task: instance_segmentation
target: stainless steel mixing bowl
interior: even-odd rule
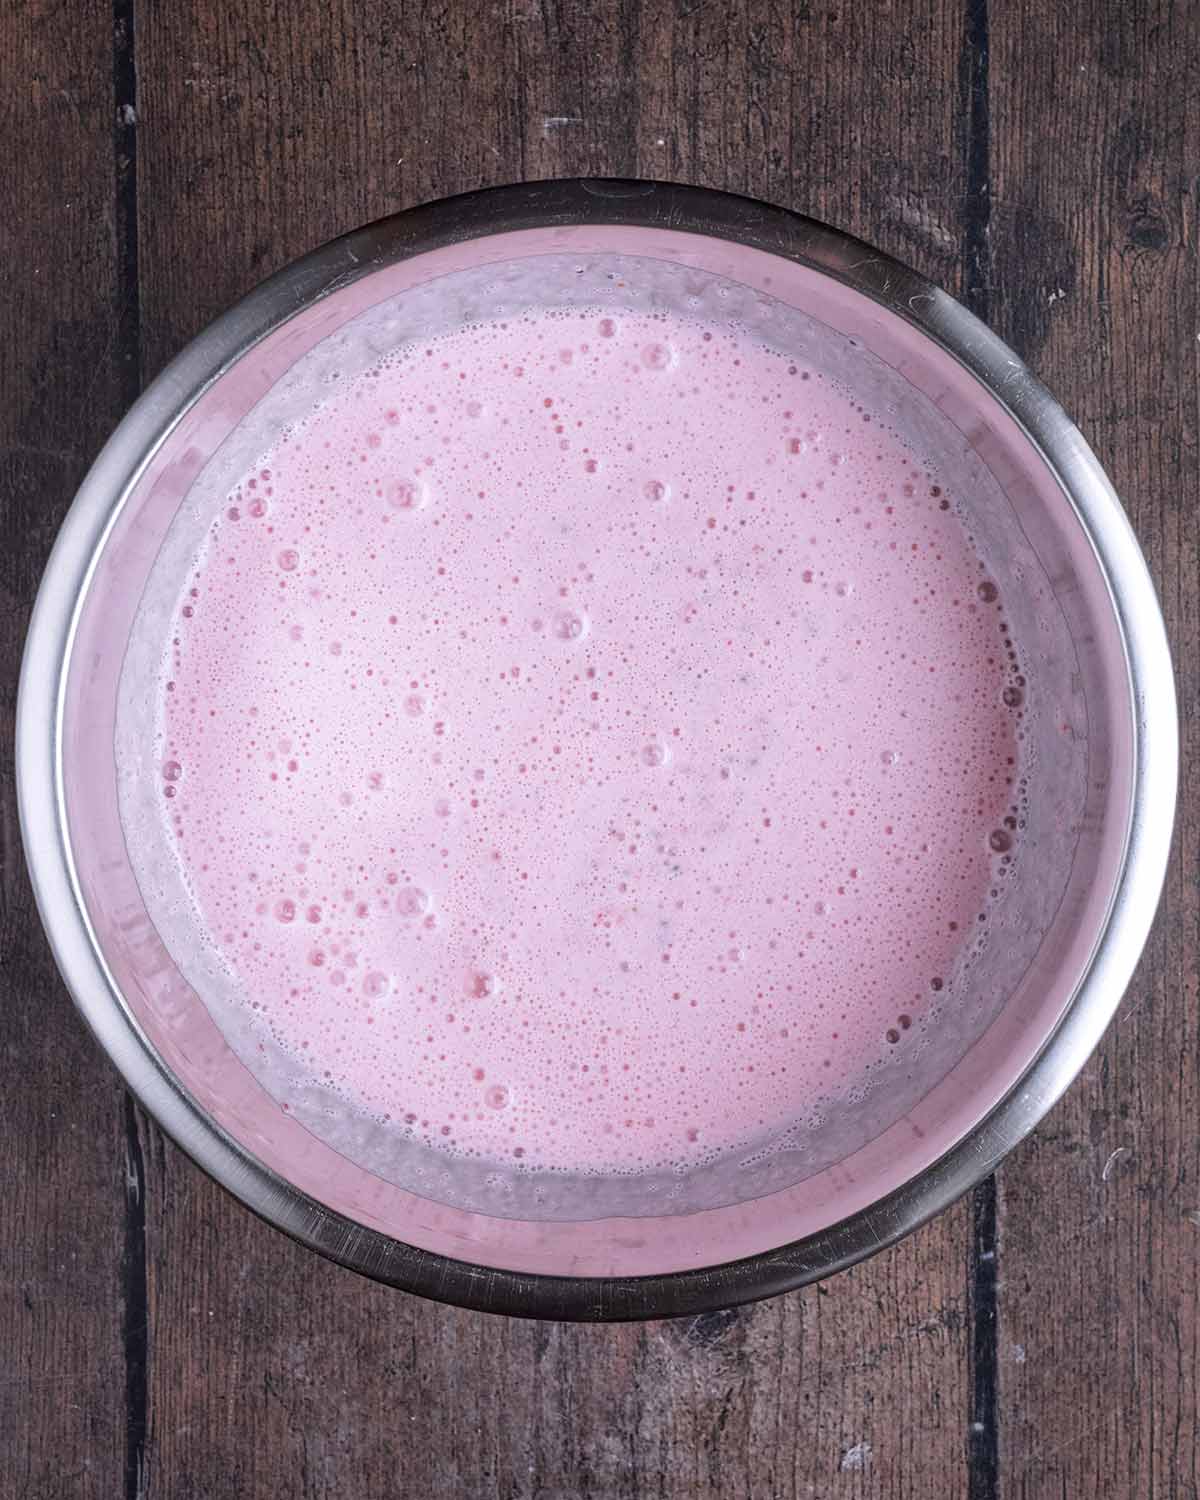
[[[1171,662],[1152,583],[1125,515],[1099,464],[1061,409],[1008,348],[948,295],[876,251],[820,224],[750,200],[667,184],[568,180],[497,189],[418,208],[337,240],[271,278],[201,335],[144,393],[96,460],[59,535],[34,612],[23,669],[18,716],[18,776],[25,845],[41,912],[61,970],[78,1006],[140,1102],[198,1163],[261,1216],[321,1253],[387,1283],[464,1305],[549,1318],[610,1319],[684,1314],[744,1301],[811,1282],[892,1243],[984,1177],[1053,1104],[1092,1051],[1120,1001],[1149,929],[1165,869],[1174,811],[1177,741]],[[475,268],[568,256],[593,269],[615,255],[734,287],[755,317],[794,308],[894,383],[991,490],[990,514],[1035,561],[1072,644],[1070,688],[1082,707],[1070,731],[1082,768],[1082,801],[1061,883],[981,1033],[897,1113],[885,1112],[845,1156],[750,1198],[683,1214],[500,1217],[422,1197],[336,1150],[277,1105],[238,1060],[152,927],[130,866],[118,813],[113,745],[118,680],[142,586],[182,498],[226,437],[303,356],[363,311]]]

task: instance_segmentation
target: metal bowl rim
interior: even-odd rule
[[[679,184],[608,179],[565,179],[488,189],[413,208],[334,240],[271,276],[201,333],[151,384],[124,418],[87,474],[56,541],[35,604],[22,667],[17,716],[17,780],[22,832],[37,903],[60,970],[83,1016],[139,1101],[184,1151],[259,1216],[331,1260],[394,1286],[458,1305],[514,1315],[595,1321],[693,1314],[762,1298],[818,1280],[901,1238],[983,1179],[1052,1106],[1089,1058],[1120,1002],[1152,923],[1169,856],[1178,769],[1178,732],[1170,652],[1155,590],[1127,517],[1100,464],[1063,410],[1004,343],[961,304],[903,264],[820,222],[747,198]],[[920,329],[976,377],[1025,430],[1080,519],[1107,581],[1125,649],[1135,754],[1126,848],[1110,907],[1087,970],[1060,1022],[1013,1090],[950,1151],[889,1196],[811,1237],[725,1265],[623,1279],[532,1275],[483,1267],[415,1248],[325,1208],[264,1165],[212,1120],[169,1072],[130,1013],[99,952],[79,889],[69,841],[62,781],[62,701],[80,604],[111,526],[149,459],[200,395],[259,340],[314,302],[380,267],[451,243],[515,230],[575,224],[664,228],[733,240],[798,261],[866,295]]]

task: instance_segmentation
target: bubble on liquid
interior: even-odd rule
[[[168,782],[175,782],[179,780],[182,775],[182,767],[178,760],[168,760],[164,763],[162,772],[164,780]]]
[[[484,1102],[490,1109],[499,1110],[505,1108],[509,1101],[509,1091],[504,1085],[490,1085],[484,1095]]]
[[[1010,684],[1002,691],[1002,701],[1009,708],[1018,708],[1024,703],[1024,691],[1018,684]]]
[[[269,505],[267,500],[259,495],[250,500],[247,508],[250,516],[256,519],[260,519],[266,516],[269,510]]]
[[[834,591],[837,596],[843,598],[851,596],[854,591],[854,583],[848,580],[840,580],[834,584]]]
[[[293,548],[285,548],[278,553],[277,560],[279,568],[286,572],[293,572],[298,568],[300,560],[299,552]]]
[[[988,837],[989,848],[996,853],[1005,853],[1012,849],[1013,841],[1012,835],[1005,828],[997,828],[992,830]]]
[[[425,713],[426,705],[426,700],[420,693],[412,693],[405,698],[404,705],[405,713],[410,717],[418,717]]]
[[[490,971],[481,969],[473,971],[468,977],[467,986],[467,993],[471,998],[482,999],[494,997],[499,991],[499,982],[496,976]]]
[[[282,898],[276,902],[274,910],[275,918],[282,923],[290,923],[294,921],[296,913],[296,906],[294,901],[288,898]]]
[[[832,909],[831,903],[826,900],[820,899],[815,902],[813,907],[814,913],[818,916],[826,916],[830,914]]]
[[[412,478],[400,477],[389,481],[385,488],[386,499],[391,507],[402,512],[413,512],[423,509],[428,503],[429,493],[426,484]]]
[[[614,337],[617,331],[617,325],[614,319],[607,317],[603,317],[598,323],[597,328],[600,335],[605,338],[610,338]]]
[[[305,914],[306,920],[311,924],[317,924],[321,921],[322,915],[322,908],[316,904],[312,904],[307,907]]]
[[[396,900],[396,909],[399,914],[406,917],[415,917],[423,915],[428,911],[430,904],[429,894],[422,888],[411,884],[399,891]]]
[[[380,970],[371,970],[365,976],[363,982],[363,992],[370,998],[380,998],[388,993],[390,986],[388,976]]]
[[[553,634],[561,641],[575,641],[581,639],[587,633],[588,623],[585,615],[580,612],[572,610],[563,610],[556,613],[553,620]]]
[[[886,767],[893,767],[897,765],[901,758],[900,753],[893,749],[884,749],[881,753],[880,757],[882,764]]]
[[[665,502],[670,496],[670,487],[668,483],[657,479],[649,479],[643,487],[643,493],[646,499],[655,503]]]
[[[677,356],[674,349],[669,344],[660,342],[653,342],[644,346],[641,352],[642,363],[646,368],[657,371],[665,370],[672,367],[677,361]]]
[[[670,747],[664,742],[660,740],[651,740],[642,746],[639,753],[642,763],[649,767],[662,767],[670,761]]]
[[[324,951],[320,949],[315,949],[310,952],[308,960],[309,964],[314,967],[323,967],[326,961],[326,957]]]
[[[467,415],[473,418],[477,418],[482,415],[484,409],[482,403],[477,400],[471,400],[467,402],[466,409]]]
[[[988,579],[980,582],[977,589],[978,597],[985,603],[995,602],[999,596],[999,591],[997,585]]]

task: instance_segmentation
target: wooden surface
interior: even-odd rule
[[[150,1500],[350,1496],[629,1500],[651,1497],[1196,1500],[1200,1234],[1200,1051],[1198,1047],[1200,506],[1200,12],[1187,0],[989,3],[985,1],[579,0],[249,0],[235,7],[212,0],[17,0],[0,13],[0,247],[7,276],[0,302],[0,693],[4,711],[0,888],[0,1497]],[[1057,390],[1116,479],[1157,576],[1175,645],[1185,718],[1183,811],[1159,924],[1116,1025],[1065,1100],[988,1186],[892,1251],[818,1288],[734,1313],[639,1327],[537,1326],[443,1308],[374,1286],[299,1250],[212,1186],[132,1107],[71,1008],[38,926],[20,856],[9,760],[17,663],[37,576],[75,485],[122,408],[189,336],[266,273],[332,235],[407,204],[489,183],[576,173],[662,176],[757,194],[860,233],[969,299]]]

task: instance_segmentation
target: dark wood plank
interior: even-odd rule
[[[2,244],[7,286],[0,303],[0,1200],[0,1495],[108,1499],[122,1492],[126,1457],[122,1269],[126,1173],[121,1090],[75,1013],[54,967],[33,906],[21,852],[12,773],[12,743],[17,673],[29,609],[52,538],[88,463],[119,414],[113,216],[112,11],[108,4],[43,2],[8,8],[0,25],[0,137],[5,141]]]
[[[1003,1493],[1032,1499],[1093,1494],[1120,1500],[1172,1500],[1200,1493],[1197,1368],[1200,1327],[1200,1098],[1196,1018],[1200,793],[1200,622],[1196,380],[1200,361],[1197,241],[1197,165],[1200,160],[1200,30],[1194,5],[1161,0],[1135,7],[995,9],[992,37],[994,319],[1071,407],[1112,474],[1150,559],[1174,640],[1184,717],[1182,814],[1159,924],[1114,1029],[1068,1097],[1002,1172],[1000,1336]]]
[[[957,3],[835,7],[765,3],[568,5],[536,0],[415,5],[294,3],[285,14],[263,0],[237,9],[214,5],[147,7],[139,20],[141,259],[145,366],[153,371],[210,317],[269,270],[334,233],[412,202],[492,183],[577,172],[668,176],[766,195],[869,236],[953,285],[959,276],[964,149],[958,82],[963,19]],[[172,1497],[348,1493],[536,1497],[889,1495],[955,1498],[967,1494],[966,1304],[970,1213],[962,1206],[900,1248],[816,1291],[729,1315],[645,1328],[536,1327],[435,1307],[365,1283],[300,1251],[249,1217],[154,1136],[147,1155],[152,1354],[149,1476]]]
[[[806,1296],[781,1297],[754,1309],[670,1323],[604,1328],[533,1324],[428,1305],[320,1263],[276,1234],[237,1222],[210,1184],[174,1159],[151,1166],[152,1185],[170,1173],[157,1243],[153,1318],[155,1367],[149,1474],[176,1500],[253,1496],[296,1495],[368,1494],[626,1500],[673,1497],[966,1494],[960,1479],[963,1296],[947,1289],[945,1246],[939,1231],[925,1231],[901,1253],[883,1258],[867,1274],[851,1273]]]

